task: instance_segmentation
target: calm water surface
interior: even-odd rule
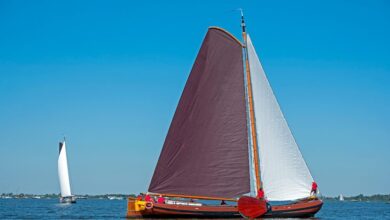
[[[125,218],[126,212],[126,200],[95,200],[91,199],[83,200],[78,200],[76,204],[59,204],[57,199],[0,199],[0,219],[116,219]],[[322,209],[316,216],[317,219],[390,219],[390,204],[382,202],[348,202],[326,201]]]

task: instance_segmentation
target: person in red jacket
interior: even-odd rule
[[[317,183],[313,181],[312,184],[311,195],[316,195],[317,193],[318,187]]]
[[[259,199],[264,199],[264,192],[262,187],[258,190],[257,197]]]
[[[161,204],[165,204],[165,198],[161,196],[163,195],[159,195],[158,200],[157,198],[157,203]]]
[[[152,202],[152,199],[150,195],[148,194],[146,194],[145,199],[146,202]]]

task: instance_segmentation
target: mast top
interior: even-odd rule
[[[244,14],[242,8],[239,8],[241,15],[241,22],[242,32],[246,32],[246,27],[244,19]]]

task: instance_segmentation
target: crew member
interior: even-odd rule
[[[257,197],[259,199],[264,199],[264,192],[262,187],[258,190]]]
[[[314,180],[312,183],[311,195],[316,195],[317,194],[318,186],[316,182]]]
[[[157,203],[161,204],[165,204],[165,198],[161,196],[163,195],[160,194],[157,200]]]
[[[150,195],[148,194],[146,194],[145,199],[146,202],[152,202],[152,199]]]
[[[143,196],[142,192],[141,195],[140,193],[137,197],[137,201],[141,201]]]

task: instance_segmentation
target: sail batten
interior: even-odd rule
[[[250,38],[248,34],[247,45],[249,60],[249,67],[251,71],[254,102],[256,130],[258,138],[261,176],[264,191],[268,200],[273,201],[280,201],[293,200],[307,197],[310,195],[311,185],[313,179],[298,147],[285,119],[266,76]]]
[[[242,45],[228,33],[220,29],[210,28],[205,38],[194,64],[180,100],[170,127],[152,179],[149,188],[149,192],[232,198],[250,192],[248,153],[248,134],[247,129],[242,49]]]

